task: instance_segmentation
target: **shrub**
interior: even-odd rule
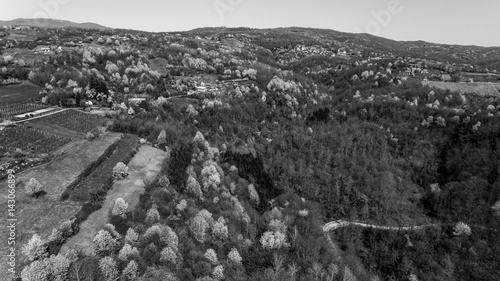
[[[119,216],[123,218],[125,218],[127,209],[128,208],[128,204],[125,200],[121,198],[117,198],[115,201],[114,206],[111,213],[115,216]]]
[[[29,195],[29,196],[33,196],[38,193],[42,190],[42,186],[35,178],[31,178],[25,187],[25,193]]]
[[[90,141],[96,138],[96,137],[93,133],[89,132],[87,132],[86,137],[87,140]]]
[[[128,176],[128,167],[122,162],[120,162],[116,164],[116,165],[113,169],[113,178],[116,180],[120,180]]]
[[[164,175],[159,179],[158,183],[161,188],[165,188],[165,189],[169,187],[170,185],[170,181],[167,176]]]
[[[31,261],[45,257],[47,254],[47,247],[39,235],[35,234],[34,234],[27,244],[22,247],[22,253],[26,255],[30,261]]]
[[[103,257],[99,262],[99,267],[106,281],[114,281],[118,278],[119,274],[116,261],[113,258],[109,257]]]

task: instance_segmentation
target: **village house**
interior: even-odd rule
[[[39,45],[33,49],[33,52],[36,54],[50,54],[52,51],[50,47],[51,46],[43,45]]]

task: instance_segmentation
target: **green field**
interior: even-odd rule
[[[0,86],[0,105],[4,106],[8,104],[10,105],[13,104],[22,103],[39,97],[39,93],[43,88],[32,83],[28,81],[22,81],[22,83],[17,85]]]

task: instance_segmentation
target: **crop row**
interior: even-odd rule
[[[89,132],[101,125],[105,119],[101,116],[93,115],[81,112],[74,110],[67,110],[42,118],[45,121],[47,121],[53,124],[56,124],[68,129],[83,133]]]
[[[26,103],[22,104],[17,104],[5,106],[1,106],[0,109],[0,118],[5,119],[12,119],[13,116],[21,114],[26,113],[45,108],[47,108],[47,106],[42,104],[34,103]]]
[[[24,126],[18,126],[14,127],[8,127],[0,132],[0,153],[13,152],[17,149],[20,149],[24,151],[29,150],[41,153],[47,153],[52,151],[71,141],[70,138],[61,137],[44,132],[44,131]]]

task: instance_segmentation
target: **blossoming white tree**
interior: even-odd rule
[[[27,244],[22,247],[22,253],[26,255],[30,261],[34,261],[33,260],[42,258],[47,255],[47,247],[39,235],[35,234],[34,234]]]
[[[139,236],[133,228],[129,228],[127,231],[125,238],[125,243],[129,244],[133,246],[137,244],[139,237]]]
[[[114,252],[118,247],[120,243],[119,243],[118,239],[117,239],[111,235],[109,231],[101,229],[94,238],[93,241],[93,246],[96,253],[100,255],[103,255]]]
[[[119,274],[117,265],[116,261],[112,258],[108,256],[103,258],[99,261],[99,267],[106,281],[114,281],[118,278]]]
[[[117,198],[115,201],[114,206],[111,212],[113,214],[111,215],[119,216],[123,218],[125,218],[127,209],[129,204],[123,199],[121,198]]]
[[[154,204],[153,205],[148,211],[146,215],[146,223],[151,224],[153,224],[159,221],[160,219],[160,215],[158,211],[157,206],[158,205]]]
[[[229,253],[228,252],[228,257],[230,261],[236,264],[241,264],[242,260],[242,258],[239,253],[237,249],[233,247]]]
[[[35,178],[31,178],[27,184],[26,183],[25,190],[26,194],[27,194],[30,196],[32,196],[42,190],[42,186]]]
[[[453,235],[458,236],[470,236],[472,231],[471,230],[470,226],[462,222],[458,222],[455,226],[454,228]]]
[[[128,176],[128,167],[122,162],[118,162],[113,169],[113,178],[116,180],[120,180]]]

